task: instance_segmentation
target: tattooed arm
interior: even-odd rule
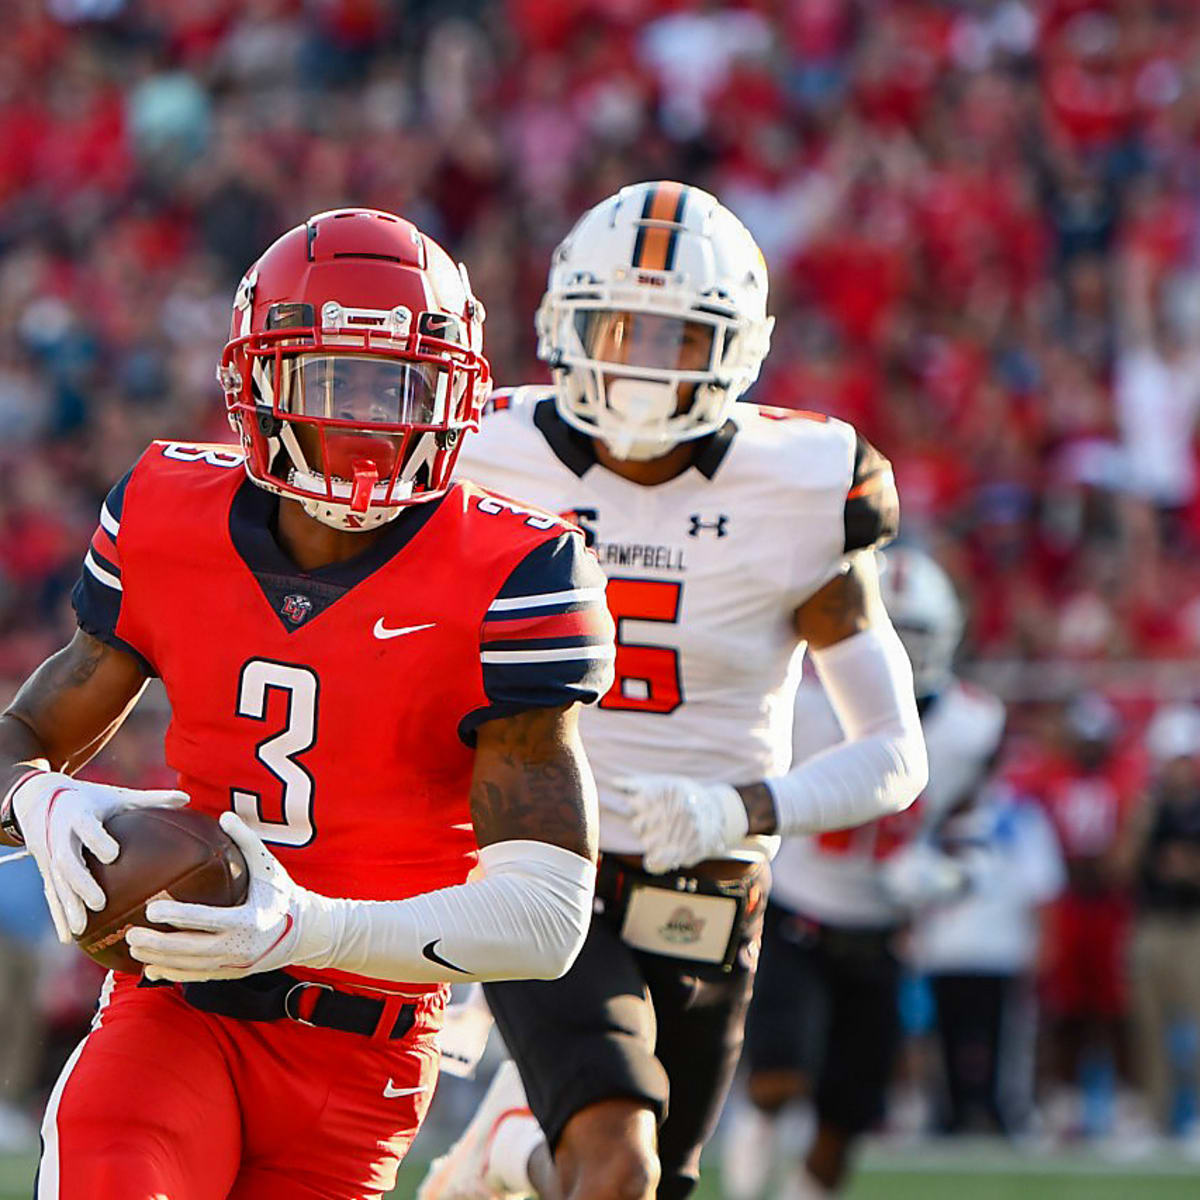
[[[116,732],[144,689],[147,678],[135,658],[78,630],[70,643],[40,665],[22,687],[6,711],[0,714],[0,795],[6,795],[16,781],[35,767],[72,774],[86,764]],[[12,845],[13,839],[0,831],[0,841]]]
[[[594,784],[577,729],[577,705],[548,709],[534,709],[512,717],[486,722],[479,727],[475,766],[470,801],[475,834],[481,848],[515,838],[548,843],[593,861],[596,856],[597,803]]]

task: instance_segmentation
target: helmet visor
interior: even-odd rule
[[[577,336],[588,359],[613,365],[675,371],[708,372],[712,365],[715,327],[707,322],[641,311],[580,309],[574,315]]]
[[[312,353],[285,358],[282,363],[281,409],[295,415],[347,421],[357,426],[388,425],[433,425],[441,422],[445,390],[444,373],[436,364],[411,362],[374,355],[326,354]]]

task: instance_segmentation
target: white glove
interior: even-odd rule
[[[484,1054],[494,1020],[486,1002],[481,984],[471,984],[469,994],[460,1002],[452,1004],[445,1011],[443,1024],[437,1037],[441,1055],[440,1070],[444,1073],[463,1078],[473,1077],[478,1064]]]
[[[102,821],[117,811],[138,807],[183,807],[190,797],[177,790],[139,790],[88,782],[59,772],[37,771],[21,781],[11,795],[12,809],[28,848],[41,873],[46,900],[59,940],[66,943],[86,929],[88,909],[102,911],[107,901],[103,891],[84,863],[83,851],[85,847],[105,866],[117,858],[120,848],[116,840],[103,828]]]
[[[325,939],[319,929],[322,923],[315,919],[324,898],[295,884],[282,865],[238,815],[228,811],[221,816],[220,825],[242,851],[249,869],[248,895],[242,905],[223,907],[184,903],[167,898],[147,904],[146,915],[153,922],[174,927],[173,933],[136,926],[125,935],[131,956],[147,965],[144,974],[150,980],[163,979],[182,982],[237,978],[303,962],[319,954]]]
[[[921,842],[905,847],[889,858],[879,867],[877,882],[886,900],[894,906],[910,911],[914,911],[954,899],[962,894],[967,884],[967,873],[961,865],[949,856],[926,843]]]
[[[748,835],[748,817],[742,798],[731,785],[716,783],[701,783],[683,776],[635,776],[616,784],[627,797],[632,826],[643,846],[643,863],[647,872],[659,874],[723,855]]]

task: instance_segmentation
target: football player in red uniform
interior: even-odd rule
[[[1144,793],[1144,761],[1139,753],[1122,744],[1119,714],[1101,695],[1084,693],[1070,701],[1062,710],[1058,744],[1047,758],[1019,777],[1041,802],[1058,836],[1066,867],[1067,886],[1046,913],[1042,985],[1050,1063],[1056,1086],[1046,1110],[1053,1130],[1072,1137],[1083,1125],[1082,1096],[1077,1084],[1088,1053],[1109,1057],[1122,1084],[1132,1080],[1128,1022],[1128,958],[1133,899],[1129,882],[1121,870],[1121,851]]]
[[[448,981],[558,977],[575,958],[590,917],[595,870],[594,787],[576,732],[576,709],[609,687],[613,649],[602,574],[573,526],[450,478],[462,435],[476,427],[490,372],[481,352],[483,314],[462,268],[408,222],[380,211],[320,213],[275,241],[241,281],[219,374],[240,446],[154,443],[108,496],[74,596],[79,632],[32,675],[0,722],[3,841],[33,851],[59,935],[68,941],[106,901],[81,852],[110,862],[120,850],[101,822],[117,808],[184,802],[217,817],[245,853],[251,876],[247,902],[229,910],[157,900],[148,915],[170,930],[133,929],[127,939],[145,974],[108,977],[93,1028],[66,1065],[45,1112],[38,1200],[251,1200],[374,1197],[388,1191],[430,1099],[437,1071],[436,1039]],[[116,730],[152,675],[162,679],[173,709],[166,756],[179,775],[178,793],[138,793],[72,777]]]

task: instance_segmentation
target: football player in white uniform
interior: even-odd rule
[[[949,577],[929,555],[906,546],[888,549],[881,587],[889,614],[911,658],[929,761],[929,782],[918,801],[903,812],[856,828],[786,841],[775,863],[759,974],[747,1024],[748,1093],[758,1113],[772,1119],[792,1099],[811,1093],[818,1126],[803,1169],[788,1180],[783,1194],[793,1200],[830,1194],[845,1180],[854,1139],[880,1119],[899,1044],[897,933],[918,911],[964,894],[989,865],[986,849],[959,842],[949,854],[938,836],[950,814],[961,813],[975,798],[999,750],[1006,718],[1000,699],[956,679],[951,666],[964,627],[961,609]],[[734,1200],[757,1196],[771,1171],[772,1136],[752,1110],[731,1124],[724,1163],[725,1192]],[[843,739],[839,718],[816,680],[803,682],[797,694],[793,761],[802,764]]]
[[[552,368],[554,385],[500,393],[459,469],[511,497],[579,522],[608,575],[608,602],[619,628],[615,683],[582,733],[601,793],[603,851],[596,914],[578,965],[556,985],[485,989],[519,1074],[503,1070],[469,1129],[424,1182],[422,1200],[535,1192],[544,1198],[685,1197],[696,1184],[700,1151],[715,1122],[740,1049],[765,905],[764,866],[778,834],[847,827],[906,807],[925,784],[926,764],[908,661],[880,600],[873,547],[892,537],[899,509],[889,462],[841,421],[735,404],[757,376],[771,336],[765,263],[748,230],[709,194],[677,182],[631,185],[586,213],[554,254],[547,293],[538,313],[539,354]],[[806,644],[835,704],[848,740],[790,771],[792,706],[801,646]],[[583,597],[561,593],[495,606],[487,655],[512,663],[543,663],[558,653],[527,633],[549,605],[567,611]]]

